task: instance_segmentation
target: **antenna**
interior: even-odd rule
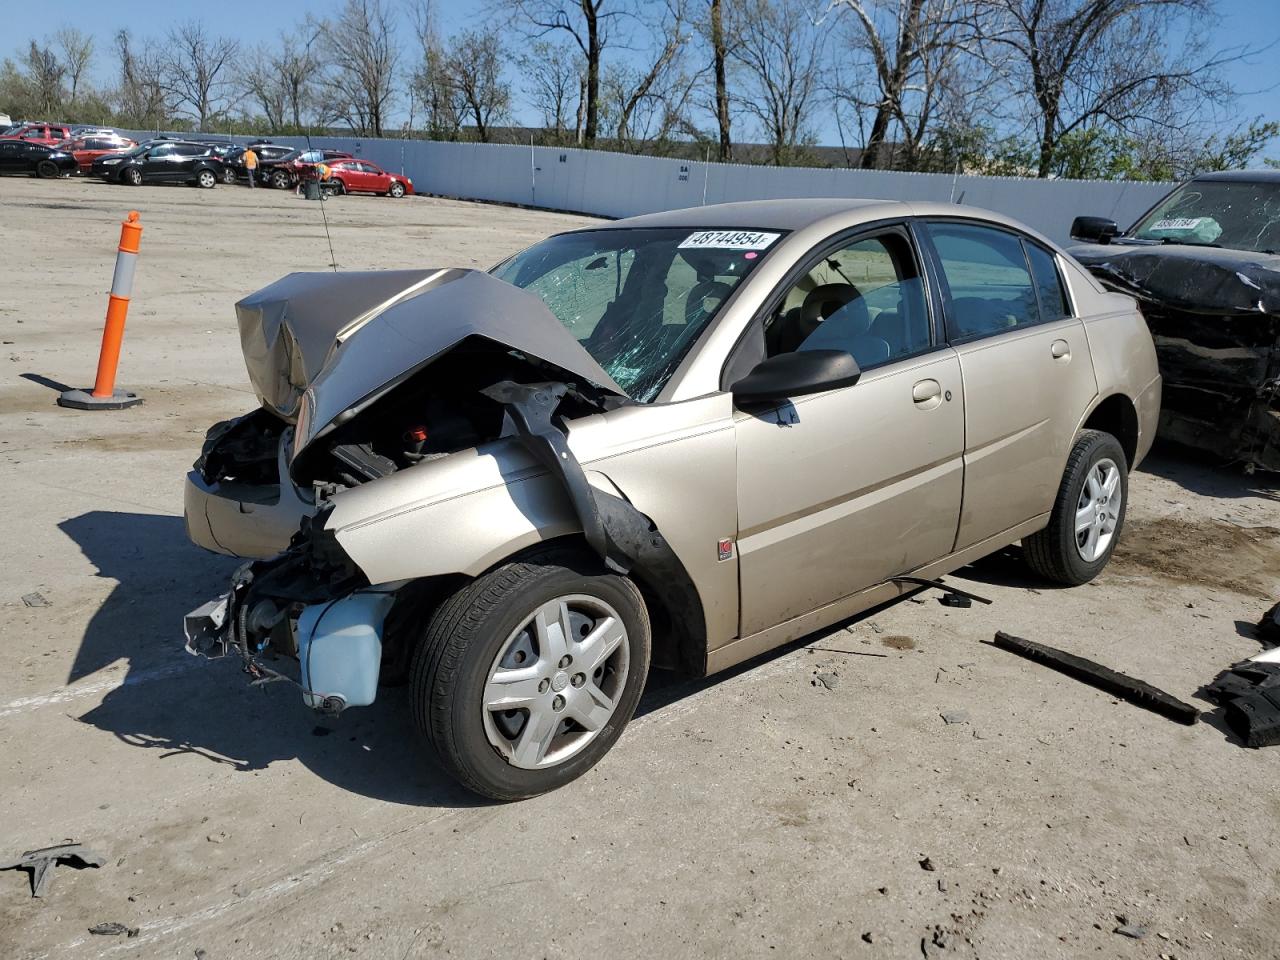
[[[320,189],[320,199],[323,225],[330,254],[330,265],[334,272],[337,273],[337,265],[327,220],[327,215],[324,204],[324,198],[323,187],[321,184]],[[312,151],[312,147],[309,130],[306,135],[307,147],[308,151]]]

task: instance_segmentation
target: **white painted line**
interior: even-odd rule
[[[121,676],[115,676],[88,683],[65,687],[48,694],[16,700],[0,707],[0,719],[9,716],[112,691],[119,688],[168,678],[191,670],[201,665],[194,656],[165,665],[147,670],[135,670]]]

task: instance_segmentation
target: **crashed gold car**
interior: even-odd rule
[[[1083,584],[1105,567],[1123,527],[1129,472],[1147,453],[1158,417],[1161,385],[1150,335],[1132,298],[1109,292],[1049,241],[996,214],[950,205],[809,199],[731,204],[649,215],[549,237],[486,273],[459,269],[289,276],[237,304],[245,360],[262,408],[212,429],[185,489],[189,536],[211,550],[258,558],[237,570],[229,593],[187,616],[188,649],[201,655],[238,654],[255,677],[274,677],[295,656],[305,704],[327,714],[374,701],[380,683],[410,682],[413,716],[445,768],[471,789],[498,800],[532,796],[581,776],[615,743],[635,709],[651,666],[708,675],[856,614],[1019,540],[1034,571],[1059,583]]]

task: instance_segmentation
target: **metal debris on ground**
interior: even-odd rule
[[[967,723],[969,720],[969,714],[963,710],[944,711],[940,715],[946,725]]]
[[[1120,935],[1133,939],[1142,939],[1147,935],[1147,931],[1145,927],[1127,923],[1122,923],[1115,928],[1113,932]]]
[[[0,870],[23,869],[31,871],[32,897],[43,897],[51,885],[54,865],[61,863],[80,869],[88,867],[98,868],[105,865],[106,860],[78,843],[66,843],[25,852],[15,859],[0,862]]]
[[[126,925],[115,921],[109,921],[96,924],[88,929],[89,934],[100,936],[115,936],[126,935],[129,939],[138,936],[139,928]]]
[[[52,605],[40,592],[32,592],[21,597],[22,602],[28,607],[49,607]]]
[[[940,599],[940,603],[945,606],[964,609],[971,608],[973,602],[970,597],[956,593],[945,593]]]
[[[1199,709],[1153,686],[1085,658],[999,631],[994,636],[994,645],[1050,667],[1085,683],[1096,687],[1129,702],[1181,723],[1194,725],[1199,719]]]
[[[932,872],[937,870],[930,857],[927,856],[918,862],[920,866],[924,871]]]

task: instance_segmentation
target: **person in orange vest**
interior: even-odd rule
[[[255,185],[255,172],[258,165],[258,158],[256,153],[250,148],[246,148],[242,158],[243,163],[247,172],[248,184],[252,189]]]

